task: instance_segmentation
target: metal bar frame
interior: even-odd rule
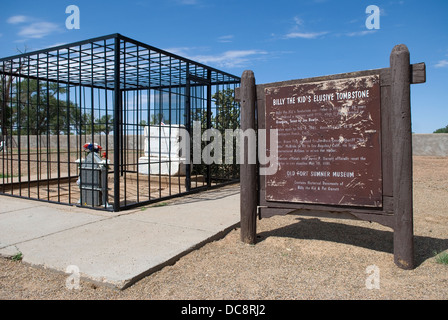
[[[229,87],[234,91],[239,86],[240,78],[233,75],[118,34],[112,34],[69,44],[8,57],[0,58],[0,105],[4,114],[1,121],[6,147],[0,153],[2,175],[0,179],[0,194],[16,196],[48,202],[82,206],[101,210],[118,211],[163,200],[238,181],[240,176],[223,177],[215,176],[210,166],[205,169],[204,177],[191,172],[204,164],[192,166],[187,160],[185,176],[178,175],[174,176],[170,165],[173,160],[173,142],[168,138],[166,146],[167,158],[163,161],[161,133],[165,130],[170,138],[175,128],[184,128],[192,134],[192,103],[206,113],[206,129],[214,127],[218,105],[212,94]],[[79,169],[85,156],[82,146],[88,142],[101,144],[107,160],[111,162],[102,180],[109,187],[103,190],[103,206],[87,205],[80,188],[85,183]],[[148,153],[159,152],[159,161],[148,156],[148,167],[159,166],[158,174],[143,176],[139,173],[140,159],[146,142],[142,134],[144,127],[158,125],[159,141],[158,146],[148,142]],[[156,122],[160,114],[167,128]],[[167,166],[168,176],[161,175],[163,166]],[[92,193],[99,190],[92,185],[89,189]],[[77,186],[73,180],[78,176]]]

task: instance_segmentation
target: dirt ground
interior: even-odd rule
[[[258,241],[256,245],[245,245],[240,240],[240,230],[236,229],[227,234],[223,239],[209,243],[185,256],[175,263],[141,280],[126,290],[120,291],[81,280],[79,289],[66,289],[67,275],[33,267],[17,261],[0,258],[0,299],[149,299],[153,300],[166,299],[270,299],[288,300],[315,299],[425,299],[448,300],[448,265],[436,262],[435,254],[448,250],[448,158],[424,157],[414,157],[414,223],[416,268],[412,270],[401,270],[393,263],[393,234],[391,229],[377,224],[364,221],[308,217],[296,215],[277,216],[259,221],[257,227]]]
[[[80,189],[76,182],[79,177],[78,158],[86,155],[73,152],[69,154],[64,150],[58,155],[55,148],[46,154],[45,149],[38,150],[34,148],[28,155],[27,150],[22,150],[19,155],[19,149],[15,148],[6,154],[0,154],[0,191],[7,194],[58,202],[72,205],[76,205],[80,199]],[[127,163],[124,167],[126,171],[120,175],[121,182],[120,187],[120,203],[122,207],[156,199],[175,195],[186,192],[185,176],[166,176],[154,174],[150,176],[143,174],[138,174],[138,151],[129,151],[126,158]],[[108,178],[108,204],[114,205],[114,172],[109,169]],[[199,188],[207,185],[203,175],[198,174],[193,171],[191,177],[191,188]],[[216,185],[221,182],[213,179],[211,184]],[[109,151],[109,158],[113,159],[113,151]],[[113,162],[109,165],[112,169]]]

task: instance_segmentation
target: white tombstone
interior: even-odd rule
[[[186,175],[186,158],[180,155],[182,147],[181,144],[181,137],[186,131],[183,126],[175,125],[152,125],[144,127],[144,156],[139,158],[138,167],[138,171],[140,174],[171,175]],[[185,150],[183,152],[185,155]]]

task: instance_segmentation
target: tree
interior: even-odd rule
[[[45,134],[69,134],[80,115],[80,109],[73,103],[60,98],[67,92],[66,88],[58,86],[58,83],[49,83],[46,81],[40,81],[33,79],[26,79],[15,85],[14,91],[15,93],[13,99],[11,100],[12,122],[17,129],[15,133],[36,135]]]
[[[110,135],[108,134],[113,131],[113,119],[112,115],[108,114],[104,115],[100,118],[95,120],[95,132],[100,133],[105,133],[106,135]]]
[[[78,134],[97,134],[104,133],[107,135],[113,131],[113,120],[112,115],[108,114],[96,118],[91,114],[87,112],[83,113],[77,105],[66,98],[67,89],[51,82],[25,79],[19,83],[14,85],[13,92],[13,97],[10,104],[12,113],[11,120],[14,128],[16,128],[13,133],[36,135],[47,134],[69,134],[75,132]]]
[[[104,115],[100,118],[96,118],[90,113],[83,113],[80,118],[81,120],[81,124],[77,132],[80,134],[84,134],[91,135],[92,133],[99,134],[103,133],[107,135],[113,131],[113,120],[112,115],[108,114]]]
[[[10,134],[32,135],[53,134],[64,134],[66,135],[74,133],[79,134],[97,134],[104,133],[107,135],[113,131],[113,120],[112,115],[108,114],[96,118],[91,114],[87,112],[82,112],[78,105],[68,100],[67,92],[68,88],[46,80],[26,79],[20,81],[16,81],[10,76],[2,74],[0,85],[0,122],[3,136]]]
[[[20,64],[14,71],[10,63],[5,62],[1,67],[0,74],[0,118],[1,134],[0,139],[2,142],[4,138],[8,136],[8,130],[11,125],[11,104],[13,94],[14,82],[16,78],[14,75],[20,72],[22,67]]]
[[[445,128],[441,128],[434,131],[434,133],[448,133],[448,124]]]
[[[163,113],[154,113],[150,115],[151,119],[150,120],[150,124],[153,125],[160,125],[161,123],[168,124],[169,124],[169,119],[164,119],[164,117]]]
[[[218,91],[212,96],[216,109],[215,115],[210,115],[211,121],[211,127],[219,130],[223,138],[225,137],[225,130],[228,129],[234,130],[240,128],[240,109],[234,98],[234,90],[229,88]],[[236,164],[236,149],[234,146],[233,151],[234,164],[225,164],[225,151],[222,152],[223,159],[222,164],[211,164],[211,176],[214,178],[218,178],[225,179],[237,177],[239,173],[239,164]],[[199,108],[195,108],[192,112],[191,116],[193,121],[200,121],[202,131],[207,130],[207,110]],[[193,174],[206,175],[208,166],[204,164],[198,165],[193,165]],[[202,141],[201,146],[201,151],[207,144],[207,142]]]
[[[240,109],[234,98],[234,90],[230,88],[218,91],[211,97],[215,100],[215,104],[217,108],[216,114],[213,121],[215,128],[219,130],[224,138],[225,130],[229,129],[234,130],[240,128]],[[234,145],[233,150],[233,164],[224,164],[226,160],[223,160],[223,164],[219,165],[212,165],[212,175],[221,178],[234,178],[239,176],[239,170],[240,166],[235,162],[238,156],[236,147]],[[225,154],[223,151],[223,159]]]
[[[215,100],[215,104],[217,107],[217,113],[214,119],[214,123],[215,127],[223,133],[225,129],[235,129],[239,128],[240,124],[240,110],[237,106],[235,102],[233,89],[228,88],[224,90],[216,92],[211,98]]]

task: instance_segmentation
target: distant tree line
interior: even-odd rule
[[[448,124],[446,127],[435,130],[434,133],[448,133]]]
[[[56,83],[52,83],[45,81],[39,81],[35,79],[27,79],[20,81],[14,81],[13,78],[3,75],[0,82],[0,118],[1,134],[4,138],[9,135],[13,135],[70,134],[84,134],[101,133],[108,134],[113,131],[113,120],[112,116],[108,114],[97,117],[88,112],[83,112],[78,105],[67,99],[67,88],[60,86]]]

